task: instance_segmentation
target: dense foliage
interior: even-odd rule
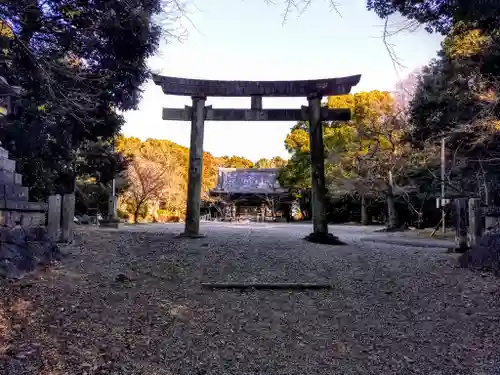
[[[497,32],[492,30],[484,31],[478,28],[473,29],[457,22],[446,37],[437,58],[424,68],[414,97],[410,104],[410,115],[413,127],[409,135],[414,146],[421,148],[434,145],[444,137],[446,141],[447,165],[447,176],[445,181],[449,195],[464,195],[481,197],[485,203],[492,203],[499,200],[498,185],[500,174],[497,167],[500,154],[500,108],[498,104],[499,77]]]
[[[21,95],[14,99],[16,111],[9,117],[0,134],[4,145],[18,161],[19,171],[25,175],[33,197],[43,198],[52,191],[72,191],[79,168],[88,155],[87,150],[107,144],[112,144],[124,121],[117,111],[135,108],[140,97],[140,87],[150,74],[145,60],[156,51],[162,30],[154,18],[162,12],[162,0],[97,1],[55,0],[42,1],[32,0],[5,0],[0,5],[0,25],[4,39],[7,43],[2,50],[7,58],[0,68],[0,72],[10,83],[22,87]],[[120,169],[118,157],[108,150],[107,154],[114,160],[105,162],[107,167],[114,166]],[[96,158],[87,167],[87,173],[92,164],[95,172],[102,169],[95,167]]]
[[[408,145],[404,138],[407,123],[405,118],[398,110],[394,96],[387,92],[373,91],[328,98],[328,106],[332,108],[350,108],[352,113],[352,120],[346,123],[332,123],[324,125],[325,167],[329,199],[333,202],[348,195],[360,199],[362,222],[369,222],[367,206],[370,202],[387,201],[388,213],[392,226],[396,226],[395,198],[398,183],[407,180],[406,171],[409,164],[418,162],[417,158],[411,154]],[[285,140],[285,145],[291,154],[290,162],[283,170],[280,177],[283,184],[295,188],[300,199],[309,195],[310,185],[310,169],[308,124],[300,122],[295,126]],[[302,203],[304,216],[308,216],[308,200]]]
[[[496,170],[500,159],[500,124],[498,98],[500,71],[500,5],[494,1],[472,2],[468,1],[398,0],[366,0],[367,8],[389,23],[388,18],[393,15],[405,17],[409,21],[405,24],[409,29],[421,23],[428,31],[444,34],[445,38],[437,57],[426,66],[415,70],[406,78],[397,84],[392,100],[388,94],[385,98],[386,110],[375,92],[330,98],[328,106],[352,108],[353,120],[345,124],[325,124],[324,133],[326,170],[332,214],[349,202],[353,211],[360,211],[361,220],[366,222],[367,208],[375,201],[384,201],[389,227],[399,220],[393,214],[396,208],[401,219],[404,209],[412,214],[410,220],[420,225],[430,217],[437,219],[434,199],[440,195],[440,184],[444,182],[447,197],[464,196],[479,196],[485,204],[500,203],[500,173]],[[309,145],[307,123],[298,123],[287,137],[285,144],[291,155],[290,161],[281,174],[282,181],[295,188],[300,199],[310,194],[309,176],[310,168],[308,155]],[[445,163],[446,173],[442,181],[440,175],[439,146],[445,138]]]
[[[500,4],[494,0],[471,1],[467,0],[442,1],[430,0],[367,0],[367,9],[375,12],[382,18],[398,13],[409,19],[425,25],[428,31],[436,31],[445,34],[449,33],[456,22],[464,22],[478,28],[485,30],[495,30],[500,28]]]

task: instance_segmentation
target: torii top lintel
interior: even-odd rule
[[[356,75],[344,77],[312,80],[280,81],[229,81],[213,80],[191,79],[154,75],[153,79],[156,84],[161,86],[164,93],[169,95],[192,96],[235,97],[263,96],[272,97],[302,97],[314,94],[318,94],[322,96],[329,96],[349,94],[353,86],[356,86],[360,82],[361,75]]]

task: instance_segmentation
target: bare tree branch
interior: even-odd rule
[[[296,12],[299,17],[309,8],[314,0],[281,0],[284,4],[284,13],[282,19],[282,25],[284,25],[288,19],[291,13]],[[333,0],[324,0],[328,2],[330,10],[334,10],[341,18],[342,16],[338,8],[338,4]],[[277,0],[263,0],[268,4],[275,5],[277,4]]]

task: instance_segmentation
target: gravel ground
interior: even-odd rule
[[[60,266],[41,271],[15,283],[0,282],[3,299],[0,311],[0,374],[12,375],[109,374],[131,375],[308,374],[434,374],[497,375],[500,356],[500,280],[488,274],[476,273],[456,267],[456,255],[444,253],[443,249],[408,247],[360,241],[371,233],[365,228],[341,226],[331,230],[349,245],[334,247],[310,243],[300,240],[311,228],[295,224],[244,225],[204,224],[205,239],[193,240],[173,238],[182,228],[177,225],[132,226],[121,232],[89,228],[78,235],[77,245],[64,249],[69,254]],[[327,291],[211,291],[201,289],[200,282],[222,282],[227,281],[294,282],[332,282],[334,289]]]

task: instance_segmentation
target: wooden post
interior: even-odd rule
[[[262,110],[262,96],[251,96],[251,109],[254,110]]]
[[[62,204],[61,227],[61,233],[60,242],[73,242],[73,232],[75,208],[75,193],[70,194],[64,194],[62,198]]]
[[[117,196],[113,195],[109,197],[108,202],[108,220],[112,221],[117,219],[117,206],[118,200]]]
[[[200,218],[201,195],[202,181],[202,169],[203,147],[204,130],[205,108],[206,97],[202,97],[192,96],[193,103],[191,125],[191,137],[189,155],[188,189],[187,198],[187,203],[185,229],[184,234],[190,237],[196,237],[200,236],[199,232]]]
[[[468,211],[469,219],[469,247],[476,245],[483,232],[483,227],[482,223],[481,212],[480,199],[474,198],[470,198],[468,202],[468,206],[469,212]]]
[[[321,102],[322,96],[319,94],[313,94],[308,96],[309,105],[308,110],[310,145],[311,172],[312,186],[311,192],[312,194],[312,204],[313,234],[318,237],[328,236],[328,225],[326,213],[325,179],[324,164],[324,155],[323,132],[321,117]]]
[[[397,229],[397,214],[395,204],[394,189],[393,176],[392,171],[389,171],[388,177],[389,183],[387,194],[387,212],[388,216],[387,223],[387,229]]]
[[[57,194],[55,195],[49,196],[48,201],[48,223],[47,230],[49,239],[56,242],[59,238],[59,234],[61,225],[61,195]]]
[[[361,197],[361,225],[363,225],[365,226],[370,224],[370,222],[368,214],[367,202],[366,198],[364,194],[362,194]]]
[[[441,140],[441,192],[441,204],[440,204],[442,219],[442,233],[446,233],[446,214],[443,201],[444,201],[445,197],[445,190],[446,192],[445,186],[446,164],[446,138],[443,137]]]
[[[225,203],[222,209],[222,219],[223,221],[227,220],[228,207]]]
[[[467,211],[467,206],[468,202],[467,198],[459,198],[454,200],[455,204],[456,226],[456,252],[465,252],[467,249],[467,217],[466,219]]]

